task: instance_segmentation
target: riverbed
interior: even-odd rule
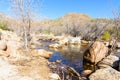
[[[83,60],[83,54],[86,49],[88,46],[89,45],[82,45],[84,44],[78,45],[67,45],[65,46],[61,49],[51,49],[48,47],[50,44],[54,44],[56,42],[44,40],[39,41],[43,44],[37,48],[40,49],[38,48],[43,49],[50,51],[52,51],[54,53],[49,59],[50,62],[56,62],[57,60],[61,61],[62,64],[68,66],[69,66],[75,69],[78,73],[82,74],[83,70],[87,69],[94,70],[94,68],[95,67],[91,66],[92,65],[84,61]]]

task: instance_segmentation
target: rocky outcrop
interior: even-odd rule
[[[9,58],[9,59],[6,57],[0,56],[0,80],[49,80],[48,76],[47,74],[51,73],[49,72],[49,68],[47,66],[47,61],[43,58],[39,58],[39,59],[34,57],[28,60],[29,59],[21,59],[17,61],[14,61]]]
[[[89,76],[89,79],[92,80],[120,80],[120,72],[119,72],[112,68],[103,68],[105,69],[101,69],[97,70]]]
[[[0,38],[1,36],[0,44],[0,48],[1,52],[0,50],[0,55],[5,56],[15,57],[19,57],[18,53],[19,55],[19,52],[20,54],[19,49],[23,47],[23,42],[21,38],[22,37],[20,37],[15,33],[11,31],[5,31],[0,29],[0,34],[1,32]]]
[[[97,42],[99,41],[95,42],[92,46],[91,48],[90,46],[90,49],[84,53],[84,59],[85,59],[90,62],[95,63],[99,62],[100,61],[105,57],[108,55],[108,48],[101,42]]]
[[[46,75],[50,73],[49,69],[47,65],[48,61],[47,59],[43,58],[44,57],[48,58],[52,53],[44,50],[39,50],[35,51],[34,55],[37,55],[35,56],[34,56],[30,54],[34,51],[29,52],[29,53],[27,52],[22,48],[24,43],[23,42],[19,36],[18,36],[13,32],[9,31],[5,31],[0,29],[0,34],[1,32],[0,39],[1,37],[0,44],[0,80],[49,80],[48,75]]]
[[[100,62],[98,63],[98,67],[101,68],[111,67],[114,68],[118,68],[119,64],[119,57],[116,56],[111,54],[112,55],[110,55],[106,57]]]

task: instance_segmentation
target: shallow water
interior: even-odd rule
[[[84,48],[78,45],[74,46],[75,45],[70,45],[72,46],[67,46],[63,47],[63,49],[55,51],[53,51],[54,53],[49,59],[49,61],[53,62],[57,60],[62,60],[60,61],[64,64],[72,67],[79,72],[79,73],[83,71],[83,54]]]
[[[73,45],[65,46],[61,49],[49,49],[48,45],[49,47],[49,45],[54,43],[56,42],[46,41],[41,41],[42,45],[38,47],[40,48],[51,51],[54,53],[49,59],[50,62],[55,62],[57,60],[61,60],[61,63],[68,66],[73,67],[77,72],[81,74],[84,69],[88,69],[93,70],[93,69],[95,67],[91,66],[91,64],[87,63],[84,61],[83,60],[83,54],[86,49],[88,46],[87,44],[86,46],[80,45]],[[76,80],[75,78],[74,80]]]

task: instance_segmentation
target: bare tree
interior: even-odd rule
[[[114,32],[115,36],[113,36],[117,39],[120,39],[120,10],[118,10],[118,12],[112,14],[114,14],[114,18],[113,20],[114,26],[115,24],[113,31],[114,29]]]
[[[87,24],[84,28],[86,29],[82,30],[83,38],[85,40],[91,40],[92,41],[96,39],[97,37],[97,39],[100,38],[100,37],[103,33],[104,32],[106,27],[107,27],[108,23],[105,22],[95,21],[94,20],[93,24],[89,24],[91,23]]]
[[[35,9],[36,7],[34,6],[38,6],[36,5],[40,3],[40,0],[10,0],[11,4],[12,4],[12,8],[13,12],[17,17],[20,21],[21,22],[21,26],[20,27],[22,28],[23,32],[24,48],[25,46],[26,50],[28,50],[30,38],[30,34],[31,30],[30,30],[32,25],[33,15],[34,11],[35,13]]]

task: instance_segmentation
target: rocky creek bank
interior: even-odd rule
[[[55,75],[51,72],[48,66],[49,61],[45,58],[48,58],[52,53],[45,50],[35,50],[31,49],[31,51],[29,53],[24,50],[23,47],[24,44],[22,38],[17,35],[16,33],[9,31],[0,30],[0,80],[51,80],[51,75],[53,79],[53,75]]]
[[[89,79],[92,80],[120,80],[120,54],[119,50],[115,50],[117,51],[111,53],[107,52],[109,51],[108,47],[107,47],[101,42],[98,41],[96,42],[88,49],[84,55],[84,59],[90,62],[91,63],[96,65],[96,70],[91,73],[93,74],[90,74]],[[116,44],[118,45],[118,43]],[[118,48],[118,46],[116,47]]]

